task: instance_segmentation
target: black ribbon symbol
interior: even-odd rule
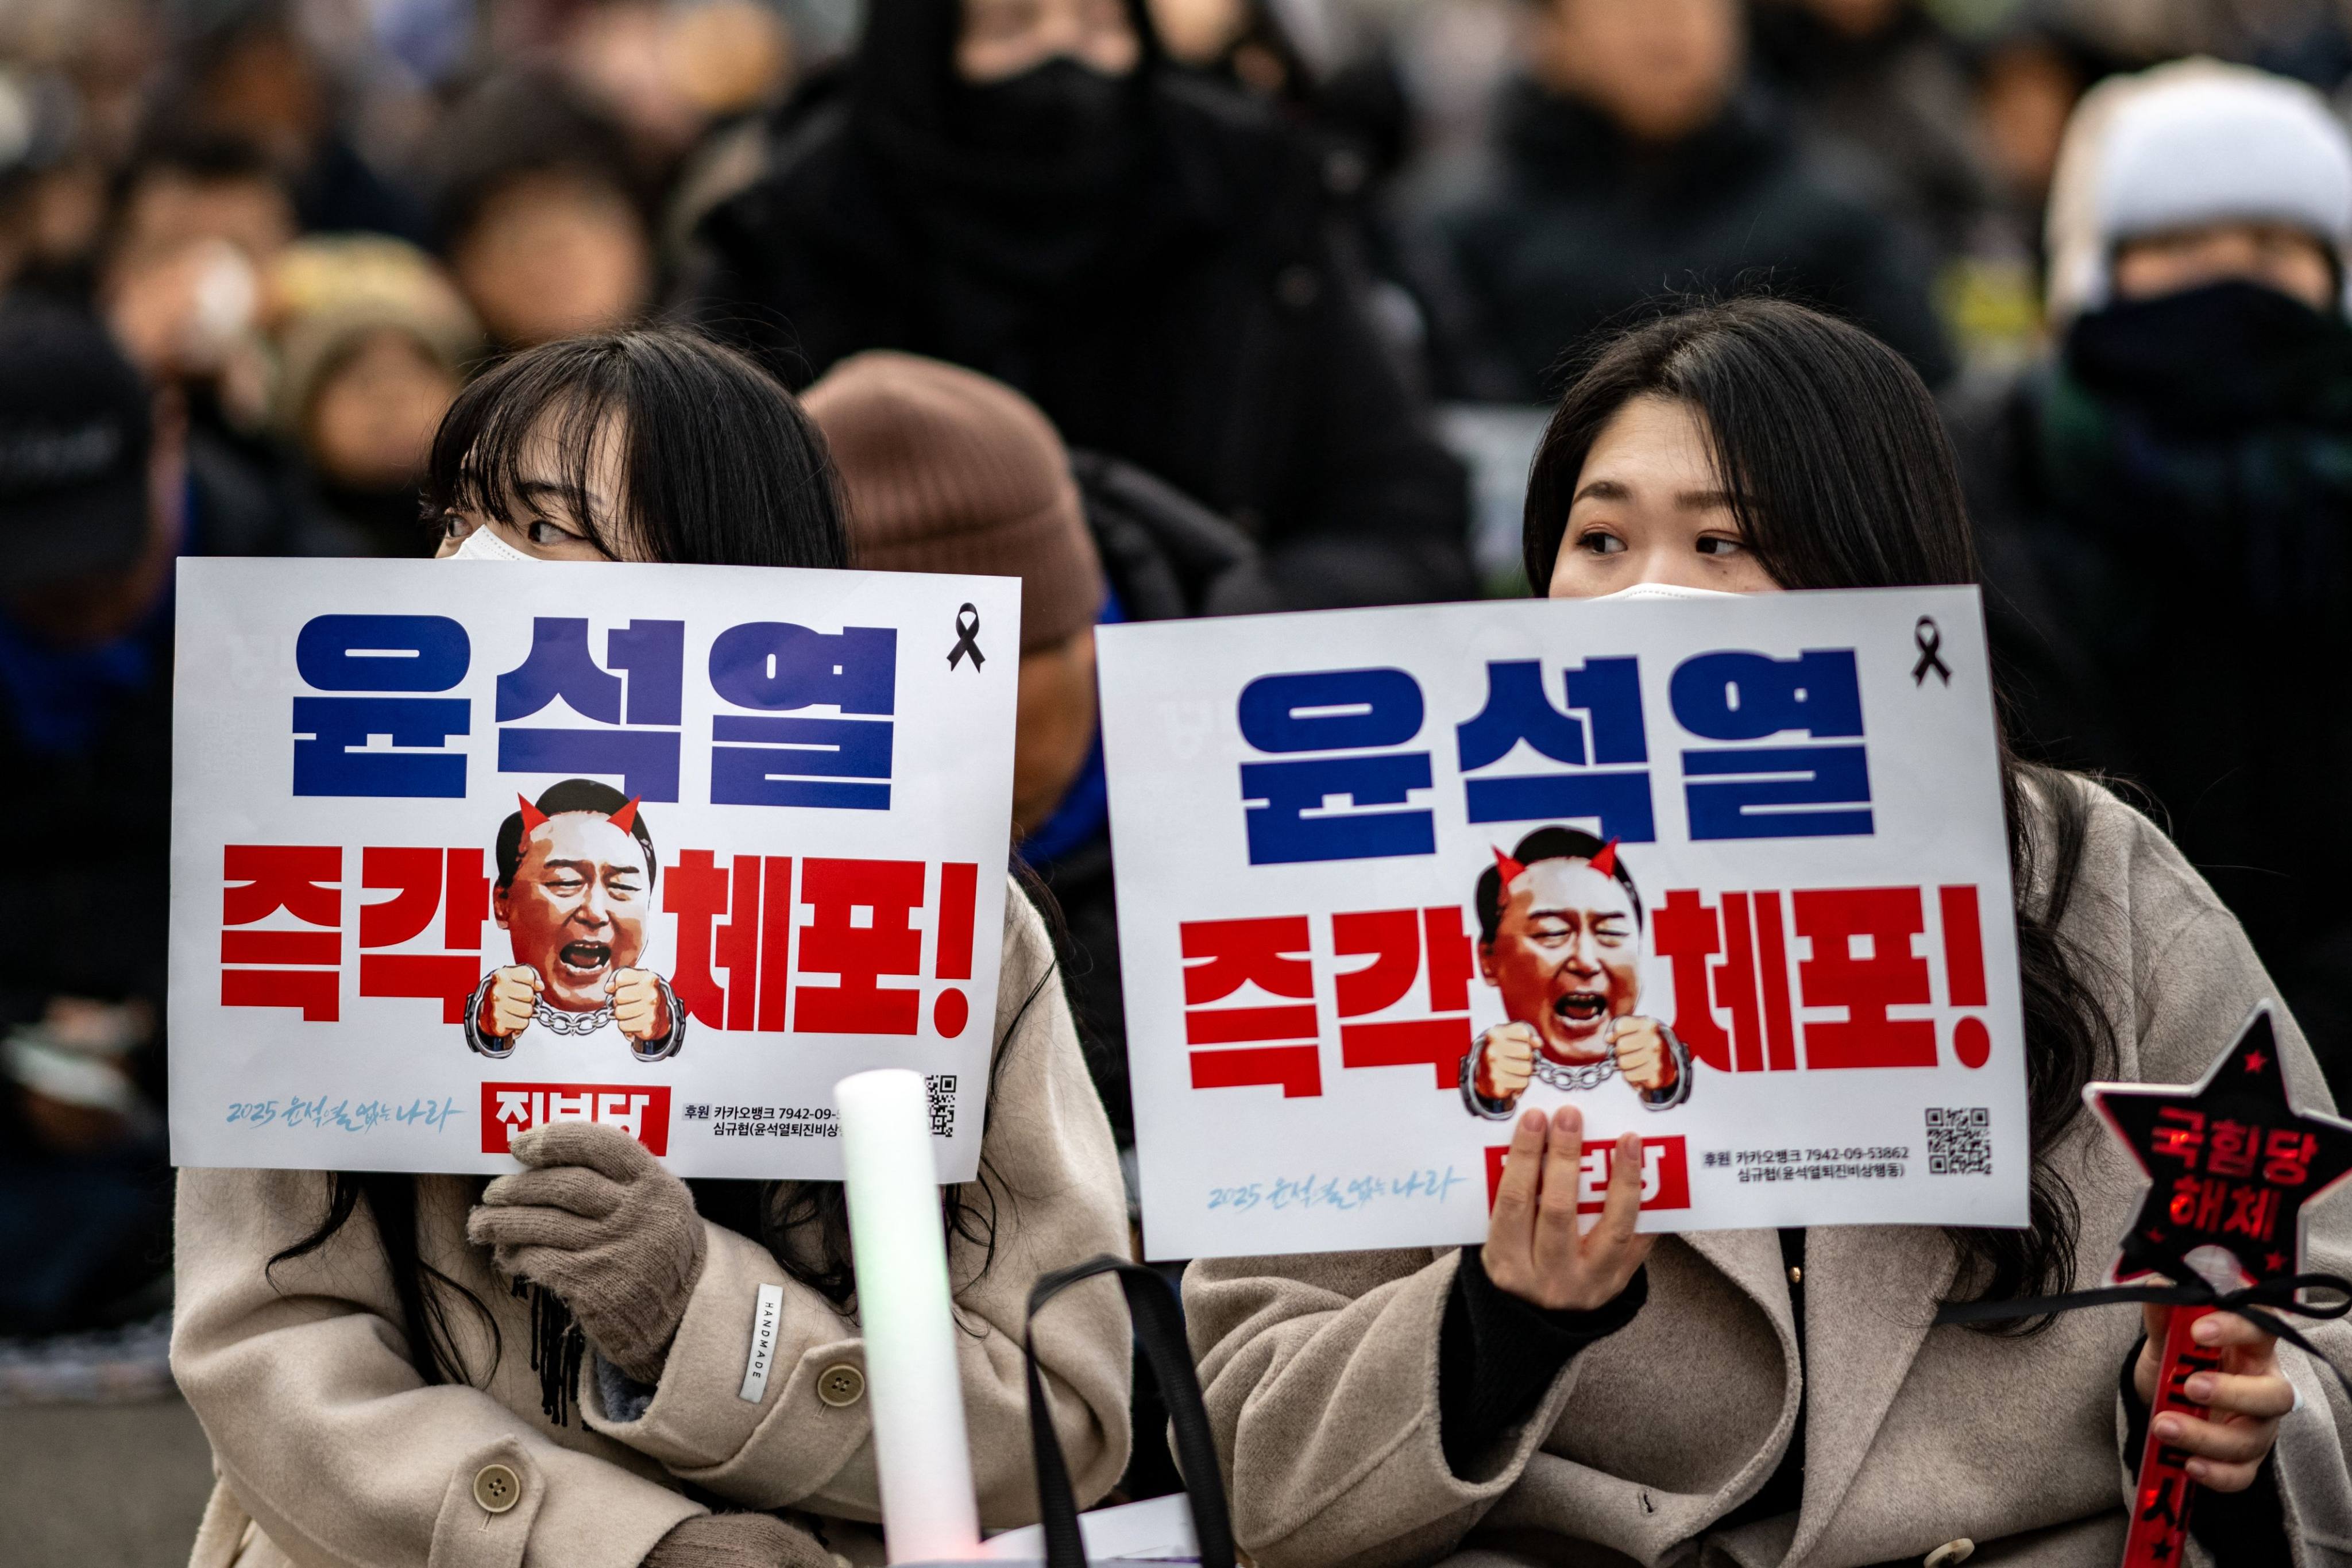
[[[958,610],[955,625],[960,638],[946,658],[952,670],[968,652],[977,671],[985,664],[984,656],[975,641],[982,623],[975,605],[966,602]]]
[[[1951,681],[1951,672],[1939,658],[1940,631],[1933,618],[1922,616],[1915,626],[1915,643],[1921,655],[1912,672],[1915,686],[1922,686],[1928,673],[1935,673],[1947,687]]]

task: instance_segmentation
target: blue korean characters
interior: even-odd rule
[[[831,634],[785,621],[730,625],[712,640],[706,671],[712,698],[709,804],[887,812],[891,805],[898,633],[895,628],[850,626]],[[472,734],[472,700],[454,694],[470,669],[474,651],[464,625],[440,616],[333,614],[310,617],[296,639],[296,668],[312,693],[292,699],[294,795],[460,799],[467,794],[466,739]],[[685,739],[686,622],[635,618],[603,633],[601,651],[586,617],[534,616],[528,653],[495,681],[498,772],[617,777],[625,794],[654,803],[679,801]],[[832,708],[838,716],[791,716],[809,708]]]
[[[1435,854],[1433,751],[1422,742],[1427,712],[1421,685],[1407,670],[1374,668],[1264,675],[1244,686],[1236,708],[1242,738],[1265,758],[1239,765],[1250,864],[1276,865]],[[1748,650],[1708,651],[1680,660],[1667,680],[1668,705],[1683,735],[1678,756],[1691,839],[1814,838],[1873,834],[1872,795],[1855,656],[1851,648],[1811,649],[1785,658]],[[1454,727],[1454,756],[1470,824],[1597,819],[1602,837],[1641,843],[1657,839],[1639,658],[1611,656],[1549,670],[1536,659],[1488,661],[1483,707]],[[1521,742],[1550,765],[1542,772],[1504,771]]]

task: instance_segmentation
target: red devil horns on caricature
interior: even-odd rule
[[[1593,870],[1604,876],[1614,876],[1616,869],[1616,851],[1619,840],[1612,837],[1599,852],[1591,858],[1589,864]]]
[[[518,795],[524,833],[527,837],[550,819],[528,799]],[[625,832],[633,832],[638,807],[642,797],[633,797],[622,808],[609,815],[608,821]]]
[[[1505,889],[1525,871],[1525,865],[1496,848],[1493,851],[1496,868],[1501,880],[1500,884]]]

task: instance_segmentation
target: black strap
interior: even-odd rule
[[[1161,1276],[1150,1268],[1107,1254],[1040,1278],[1031,1292],[1024,1330],[1030,1422],[1048,1568],[1086,1568],[1087,1559],[1075,1494],[1050,1412],[1034,1342],[1034,1317],[1047,1301],[1070,1286],[1108,1272],[1116,1274],[1127,1298],[1136,1337],[1153,1371],[1168,1407],[1178,1462],[1185,1481],[1202,1568],[1234,1568],[1235,1557],[1227,1500],[1207,1414],[1173,1290]]]
[[[1946,1303],[1933,1320],[1937,1326],[2010,1320],[2120,1303],[2147,1303],[2208,1307],[2242,1315],[2326,1365],[2351,1397],[2352,1380],[2291,1323],[2276,1314],[2284,1313],[2319,1321],[2341,1320],[2352,1314],[2352,1279],[2326,1273],[2306,1273],[2268,1280],[2239,1290],[2219,1292],[2202,1279],[2104,1288],[2026,1300]],[[2300,1295],[2305,1289],[2327,1292],[2333,1299],[2305,1302]]]

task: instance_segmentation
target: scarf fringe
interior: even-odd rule
[[[585,1356],[585,1336],[566,1304],[556,1294],[528,1279],[518,1278],[511,1282],[511,1295],[530,1301],[531,1330],[530,1364],[539,1379],[541,1410],[551,1424],[569,1427],[578,1379]]]

